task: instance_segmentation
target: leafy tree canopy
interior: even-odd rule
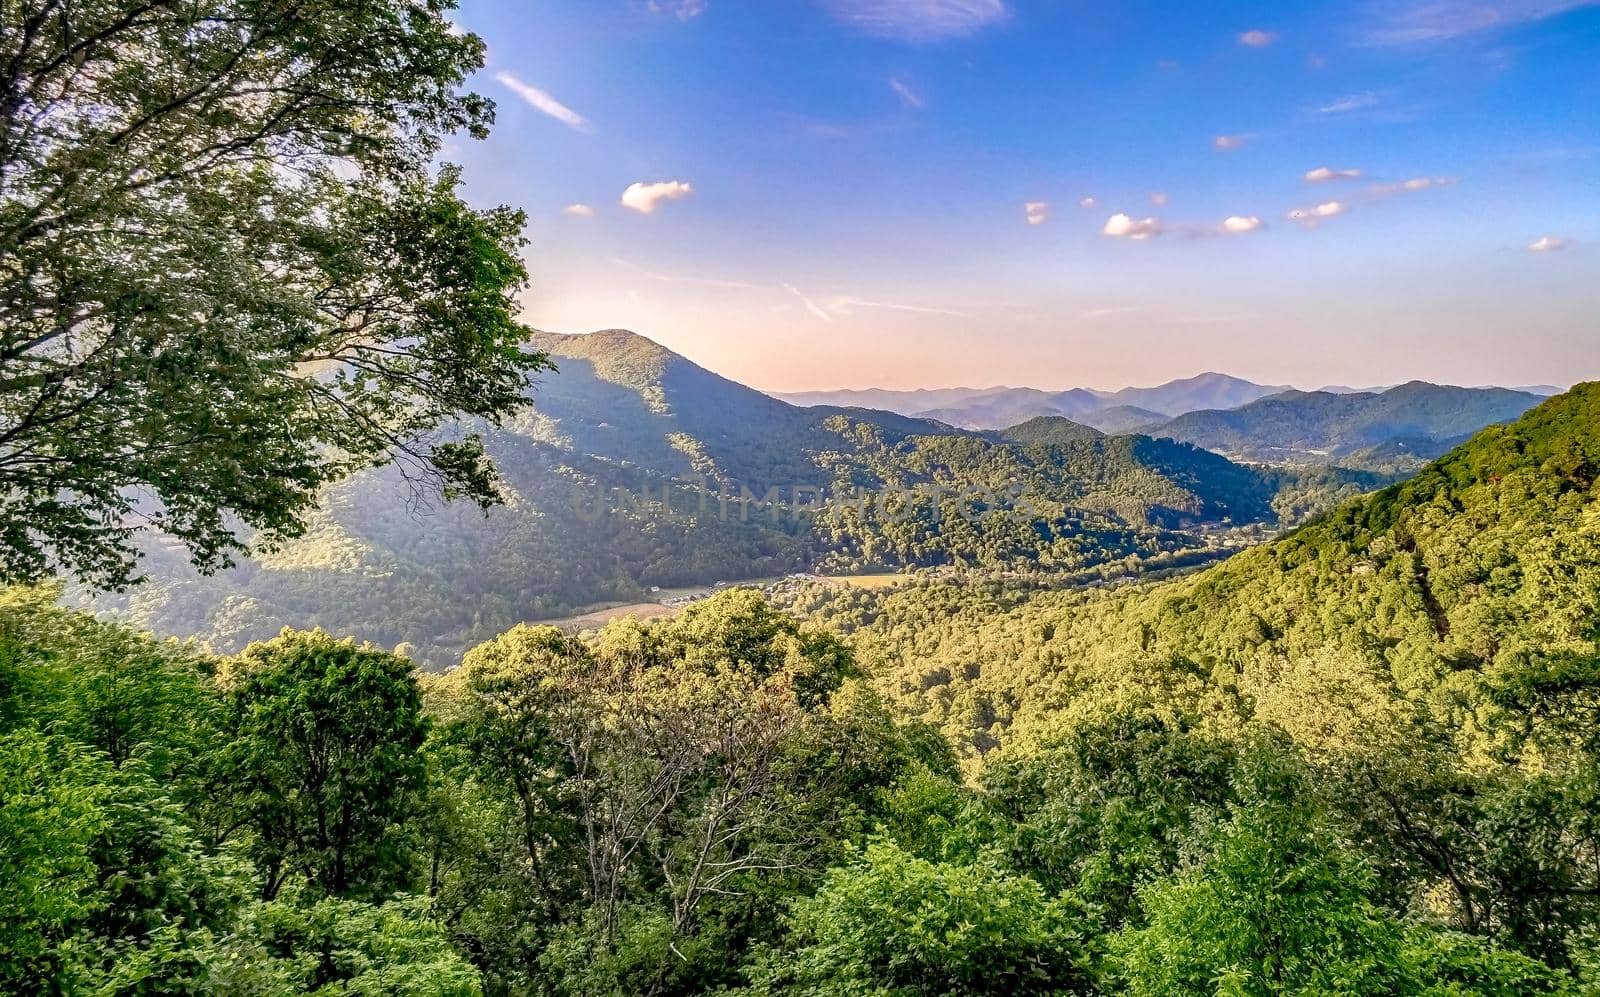
[[[397,461],[416,484],[489,504],[497,490],[477,437],[448,429],[458,415],[495,420],[520,406],[531,374],[550,365],[514,319],[514,296],[527,280],[518,254],[523,217],[511,209],[472,210],[457,196],[458,172],[431,167],[446,132],[485,135],[493,110],[485,99],[456,89],[483,61],[482,41],[452,29],[447,0],[277,3],[252,0],[25,0],[7,6],[0,58],[0,580],[34,580],[59,567],[110,588],[138,580],[133,535],[153,527],[177,537],[203,571],[227,566],[235,554],[298,535],[322,485],[374,464]]]

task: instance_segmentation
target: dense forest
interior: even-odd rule
[[[12,589],[0,625],[5,840],[3,903],[6,986],[95,991],[514,993],[1241,993],[1575,994],[1600,984],[1598,683],[1600,386],[1585,386],[1477,439],[1410,481],[1348,504],[1318,522],[1191,578],[1091,595],[930,584],[830,601],[821,591],[791,591],[786,613],[752,590],[731,590],[655,625],[622,620],[584,638],[522,625],[472,650],[459,670],[426,676],[403,658],[319,632],[288,632],[221,660],[53,606],[51,590]]]

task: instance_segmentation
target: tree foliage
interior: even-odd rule
[[[513,296],[527,280],[517,255],[523,218],[511,209],[472,210],[458,198],[458,172],[429,166],[447,132],[486,133],[492,107],[457,86],[483,62],[482,41],[451,29],[446,2],[310,3],[25,0],[8,6],[0,42],[0,522],[0,579],[33,581],[58,566],[100,585],[120,586],[138,578],[133,536],[152,527],[177,538],[204,571],[227,566],[239,550],[268,548],[301,532],[322,485],[375,463],[398,460],[415,477],[486,504],[496,497],[476,436],[436,432],[460,415],[496,419],[521,405],[530,374],[548,365],[514,320]]]

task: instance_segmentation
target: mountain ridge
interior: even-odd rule
[[[1191,411],[1149,432],[1246,459],[1271,461],[1300,460],[1335,462],[1375,450],[1382,452],[1405,451],[1412,462],[1438,457],[1485,426],[1515,419],[1544,400],[1536,395],[1499,388],[1465,388],[1414,380],[1379,393],[1367,392],[1285,391],[1234,409]]]

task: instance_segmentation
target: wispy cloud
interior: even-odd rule
[[[726,279],[668,274],[652,270],[619,257],[612,257],[611,262],[651,280],[668,283],[701,285],[729,289],[762,289],[765,285]]]
[[[1258,216],[1230,216],[1223,221],[1221,228],[1225,234],[1245,234],[1257,231],[1264,228],[1264,224]]]
[[[648,0],[647,9],[654,14],[666,14],[677,17],[681,21],[688,21],[703,14],[708,8],[708,0]]]
[[[1213,148],[1219,151],[1232,151],[1242,148],[1252,140],[1253,136],[1241,134],[1235,135],[1220,135],[1215,137],[1212,142]]]
[[[1249,47],[1261,48],[1271,45],[1276,39],[1276,33],[1260,29],[1253,29],[1241,33],[1238,37],[1239,44]]]
[[[1157,206],[1165,206],[1169,200],[1169,196],[1164,192],[1157,191],[1149,193],[1148,197],[1151,203]]]
[[[812,315],[827,324],[833,324],[834,319],[827,311],[792,285],[783,283],[782,287],[795,296]]]
[[[575,203],[567,206],[563,209],[563,213],[573,217],[590,218],[595,216],[595,209],[590,205],[583,203]]]
[[[894,302],[889,302],[850,297],[842,297],[829,300],[824,310],[837,316],[848,316],[857,308],[868,308],[924,314],[932,314],[962,317],[969,317],[966,313],[950,309]]]
[[[1050,206],[1048,202],[1040,201],[1031,201],[1024,204],[1026,222],[1031,226],[1036,226],[1045,223],[1050,218]]]
[[[1372,108],[1378,105],[1381,99],[1377,93],[1369,90],[1345,96],[1316,108],[1317,113],[1323,115],[1341,115]]]
[[[1091,196],[1085,196],[1080,199],[1078,203],[1081,208],[1091,209],[1097,206],[1097,201],[1095,197]]]
[[[1303,179],[1308,182],[1317,183],[1323,183],[1335,181],[1360,178],[1362,174],[1361,169],[1336,169],[1325,166],[1321,166],[1308,171],[1304,175]]]
[[[1102,234],[1110,237],[1125,238],[1140,241],[1160,236],[1165,230],[1161,222],[1155,218],[1136,219],[1125,213],[1116,213],[1109,218],[1102,229]]]
[[[1143,310],[1137,306],[1108,306],[1084,311],[1079,315],[1083,320],[1094,321],[1118,315],[1135,313]]]
[[[621,195],[620,202],[623,206],[643,214],[652,214],[663,201],[677,200],[691,195],[694,190],[692,183],[675,180],[649,183],[637,182],[629,186]]]
[[[809,296],[790,283],[759,283],[721,278],[667,273],[656,271],[619,257],[612,257],[610,262],[648,280],[665,283],[703,286],[725,289],[771,292],[781,291],[796,298],[809,313],[823,322],[833,324],[837,318],[849,317],[859,309],[878,309],[922,314],[970,317],[968,313],[947,308],[845,295],[819,299]]]
[[[1459,183],[1459,178],[1451,176],[1440,176],[1436,177],[1417,177],[1397,182],[1376,184],[1366,190],[1370,198],[1380,199],[1399,194],[1420,191],[1438,187],[1451,186]]]
[[[545,91],[529,84],[509,72],[502,71],[495,74],[496,81],[510,90],[535,109],[580,132],[589,133],[593,131],[593,126],[581,115],[556,99]]]
[[[1181,316],[1164,319],[1162,324],[1179,326],[1196,325],[1208,325],[1227,324],[1250,320],[1256,316],[1249,314],[1221,314],[1215,315]]]
[[[826,8],[836,19],[855,30],[868,35],[915,43],[929,42],[967,36],[1005,20],[1009,13],[1005,0],[824,0]]]
[[[924,99],[910,85],[900,78],[890,78],[889,85],[905,106],[912,109],[921,109],[924,105]]]
[[[1570,240],[1564,237],[1559,236],[1545,235],[1526,247],[1529,252],[1538,253],[1544,253],[1560,251],[1566,249],[1570,244]]]
[[[1366,35],[1365,42],[1374,45],[1398,45],[1450,39],[1542,20],[1581,8],[1600,5],[1600,0],[1425,0],[1419,3],[1384,5],[1379,21]]]

